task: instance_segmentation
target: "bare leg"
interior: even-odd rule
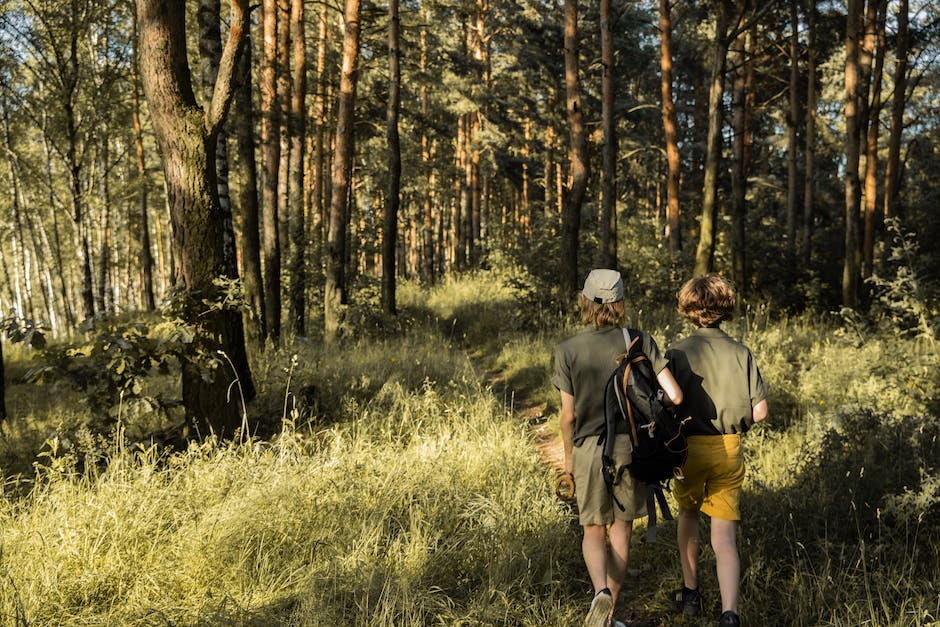
[[[616,520],[612,523],[609,531],[610,543],[610,551],[607,566],[607,587],[611,590],[614,606],[616,604],[626,572],[629,556],[629,551],[633,525],[632,521]]]
[[[736,533],[737,521],[711,518],[711,544],[716,556],[716,564],[718,580],[722,601],[722,611],[737,611],[740,570],[740,562],[736,542]]]
[[[699,511],[680,509],[678,517],[677,532],[677,538],[684,583],[685,588],[697,589],[698,585],[697,578],[697,566],[699,535]]]
[[[608,577],[607,572],[607,530],[605,525],[584,525],[583,529],[582,552],[595,593],[599,592],[607,586]]]

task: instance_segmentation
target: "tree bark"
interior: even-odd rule
[[[261,203],[262,211],[264,290],[266,339],[270,340],[275,346],[279,345],[281,332],[281,248],[279,235],[278,194],[278,184],[281,144],[278,130],[280,121],[277,93],[277,0],[264,0],[262,21],[263,35],[263,53],[260,84],[261,102],[261,141],[262,179]]]
[[[681,175],[681,164],[677,136],[676,114],[672,86],[672,67],[673,63],[671,31],[672,32],[670,0],[660,0],[660,39],[661,89],[662,111],[668,171],[666,185],[667,197],[666,220],[666,229],[665,234],[671,250],[675,252],[680,251],[682,246],[679,199]]]
[[[616,202],[617,198],[616,183],[616,155],[617,141],[614,114],[614,95],[615,91],[614,76],[615,65],[611,29],[611,11],[610,0],[600,0],[600,23],[602,82],[602,121],[603,143],[602,166],[603,173],[602,182],[601,241],[602,254],[606,268],[617,268],[617,223]]]
[[[382,250],[382,305],[385,313],[391,315],[396,314],[396,247],[398,239],[398,220],[402,166],[399,132],[400,94],[400,35],[399,4],[398,0],[389,0],[388,55],[389,80],[388,87],[389,91],[387,107],[388,179],[384,216]]]
[[[567,303],[578,288],[578,249],[580,230],[580,214],[587,187],[590,172],[587,150],[587,139],[582,109],[578,62],[579,50],[577,26],[578,0],[564,0],[564,45],[566,104],[569,126],[569,185],[565,199],[561,230],[561,262],[560,293],[561,303]]]
[[[892,111],[884,187],[884,212],[885,218],[897,216],[898,211],[898,196],[900,176],[900,152],[903,129],[903,118],[906,101],[906,95],[909,36],[909,0],[899,0],[897,19],[897,48],[895,56],[894,89],[892,100]]]
[[[290,251],[289,318],[294,336],[306,336],[306,270],[305,263],[306,251],[306,213],[304,203],[304,150],[306,130],[305,109],[306,85],[306,45],[303,0],[291,0],[291,32],[293,67],[290,109],[289,204],[291,208],[289,216],[291,246]]]
[[[859,0],[848,0],[845,43],[846,53],[844,70],[845,76],[845,97],[844,101],[845,129],[845,150],[846,158],[844,180],[845,208],[844,235],[844,257],[842,283],[842,298],[844,307],[854,308],[858,305],[859,285],[858,240],[858,229],[860,202],[859,176],[858,93],[859,72],[858,27],[860,13]]]
[[[188,417],[205,436],[210,429],[224,437],[232,435],[246,417],[242,403],[254,397],[255,392],[246,355],[241,315],[237,310],[223,307],[206,308],[203,300],[217,301],[220,296],[215,282],[221,277],[232,279],[237,276],[237,269],[226,265],[222,216],[215,173],[215,149],[219,128],[226,115],[232,93],[232,74],[248,28],[247,0],[233,0],[231,4],[229,36],[222,55],[217,82],[206,112],[196,103],[186,52],[184,0],[137,0],[140,25],[140,72],[163,161],[168,203],[173,224],[173,247],[178,260],[177,279],[184,291],[183,316],[195,329],[193,353],[181,356],[183,400]],[[237,380],[241,398],[230,398],[232,380]]]
[[[812,243],[814,228],[815,175],[816,127],[817,108],[816,101],[817,62],[816,34],[817,14],[816,0],[808,0],[807,31],[807,50],[808,54],[807,67],[807,88],[805,146],[805,159],[803,221],[802,241],[803,265],[804,269],[808,269],[812,258]]]
[[[874,244],[877,215],[877,180],[879,124],[882,107],[881,97],[886,38],[885,34],[886,2],[881,2],[876,13],[874,27],[876,32],[875,55],[871,86],[865,147],[864,199],[865,197],[863,246],[863,262],[862,277],[867,278],[872,275],[874,262]]]
[[[235,137],[236,163],[235,177],[238,181],[236,215],[242,273],[247,311],[243,318],[247,319],[248,335],[256,345],[262,346],[266,337],[265,302],[263,291],[256,154],[256,145],[254,133],[254,113],[252,101],[252,85],[251,64],[252,50],[250,34],[246,32],[246,42],[236,71],[237,85],[233,100],[233,117],[231,127]]]
[[[737,289],[741,295],[745,295],[747,290],[745,225],[747,180],[746,142],[747,136],[747,96],[746,92],[747,74],[746,43],[748,32],[740,23],[732,48],[734,75],[734,80],[732,96],[733,156],[733,165],[731,175],[732,192],[731,196],[732,214],[732,276]],[[741,23],[745,19],[742,14]]]
[[[360,26],[360,0],[345,0],[344,15],[345,24],[342,53],[342,60],[335,140],[335,158],[333,163],[326,276],[324,300],[325,320],[325,340],[329,343],[338,339],[347,300],[345,265],[347,253],[346,243],[349,221],[348,203],[351,190],[351,179],[354,149],[354,113],[358,73]]]
[[[137,9],[135,2],[132,7],[133,15],[132,58],[131,62],[132,74],[132,118],[135,140],[138,193],[138,212],[137,237],[140,254],[139,260],[142,306],[145,311],[152,311],[157,307],[153,286],[153,258],[149,226],[148,199],[146,163],[142,126],[140,116],[140,95],[137,44],[138,46]]]
[[[277,190],[278,206],[278,234],[282,266],[285,259],[289,267],[291,258],[290,249],[291,245],[290,226],[291,215],[293,208],[290,202],[290,193],[291,119],[291,76],[290,69],[291,45],[290,24],[292,0],[277,0],[277,15],[276,90],[277,94],[276,99],[279,118],[278,133],[280,142]],[[289,288],[287,294],[289,299]]]
[[[722,142],[722,101],[724,93],[724,75],[728,46],[727,40],[730,8],[726,0],[717,0],[716,33],[712,48],[712,52],[708,106],[708,128],[703,187],[703,202],[700,226],[700,235],[695,257],[694,276],[704,276],[714,270],[715,239],[717,226],[717,209],[718,179]]]
[[[799,81],[799,0],[790,0],[789,5],[791,31],[789,45],[790,56],[789,79],[789,105],[787,115],[787,179],[788,183],[787,192],[786,226],[787,246],[792,253],[795,249],[796,239],[798,174],[797,165],[798,150],[797,141],[797,126],[799,118],[799,97],[798,93]]]

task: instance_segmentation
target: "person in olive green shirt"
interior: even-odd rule
[[[714,551],[723,612],[718,625],[730,627],[741,625],[737,614],[740,567],[736,541],[737,523],[740,519],[739,499],[745,473],[740,438],[752,425],[765,419],[768,413],[767,390],[751,351],[719,329],[719,322],[731,318],[736,298],[731,286],[719,276],[711,275],[687,281],[678,294],[678,312],[697,327],[692,334],[669,347],[665,355],[683,393],[683,401],[678,410],[679,417],[691,417],[685,430],[688,444],[688,457],[682,469],[683,478],[674,483],[673,492],[679,505],[678,542],[684,585],[670,596],[676,610],[691,615],[700,614],[702,607],[697,578],[699,511],[711,517],[711,544]]]
[[[579,302],[584,330],[560,343],[556,350],[552,382],[559,390],[561,397],[561,431],[564,448],[565,471],[574,481],[580,523],[583,529],[582,551],[595,594],[583,625],[587,627],[604,627],[621,624],[612,620],[612,613],[626,572],[633,520],[646,515],[645,488],[626,474],[613,491],[624,510],[614,506],[601,472],[602,446],[598,446],[598,438],[605,430],[605,386],[616,366],[617,358],[627,352],[627,341],[621,326],[624,314],[623,285],[620,273],[614,270],[596,269],[589,274],[579,295]],[[682,395],[656,343],[648,333],[639,332],[643,352],[650,360],[667,397],[673,404],[681,402]],[[624,432],[615,438],[614,459],[618,466],[629,462],[631,450],[628,435]]]

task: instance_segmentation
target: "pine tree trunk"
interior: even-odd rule
[[[858,261],[859,245],[858,228],[860,204],[859,175],[859,157],[858,112],[859,96],[858,92],[859,74],[858,26],[860,14],[859,0],[848,0],[848,5],[845,42],[846,53],[845,62],[845,151],[846,157],[844,187],[845,196],[844,257],[842,283],[842,297],[844,306],[854,308],[858,305],[859,287],[859,265]]]
[[[587,139],[582,110],[578,63],[579,49],[577,28],[578,0],[564,0],[564,44],[566,103],[570,137],[569,160],[569,187],[565,198],[561,231],[561,258],[560,297],[562,303],[568,303],[578,288],[578,249],[580,230],[580,214],[587,187],[590,172],[587,150]]]
[[[801,0],[790,0],[790,26],[791,30],[789,45],[790,56],[789,79],[789,104],[787,116],[787,162],[788,170],[787,179],[788,183],[787,192],[786,227],[787,245],[791,252],[795,250],[796,240],[798,174],[797,165],[798,150],[797,141],[797,127],[799,116],[799,98],[798,94],[799,78],[799,17],[798,4]]]
[[[281,332],[281,244],[279,236],[278,185],[281,146],[279,132],[280,119],[277,94],[277,51],[278,17],[277,0],[264,0],[262,9],[263,51],[260,80],[262,187],[261,195],[262,217],[262,253],[263,259],[266,339],[270,340],[275,346],[279,345]]]
[[[290,203],[290,189],[291,123],[291,85],[290,62],[291,51],[290,34],[291,0],[277,0],[277,16],[278,28],[277,33],[276,90],[277,94],[276,98],[279,117],[278,133],[280,143],[277,191],[278,203],[278,234],[282,266],[286,259],[288,267],[291,259],[290,248],[291,243],[290,230],[291,215],[293,208]]]
[[[909,38],[909,0],[899,0],[897,20],[897,49],[895,54],[894,91],[892,101],[892,112],[884,186],[884,214],[886,218],[896,216],[898,212],[898,197],[900,177],[900,152],[903,129],[903,118],[906,101],[906,94]]]
[[[611,15],[610,0],[601,0],[600,8],[601,65],[603,70],[602,83],[602,124],[603,140],[602,171],[601,249],[605,267],[610,268],[618,268],[617,264],[616,159],[617,142],[614,112],[614,76],[615,66],[610,19]]]
[[[360,23],[360,0],[345,0],[344,15],[345,24],[335,140],[335,158],[333,162],[325,292],[324,297],[325,323],[325,338],[328,343],[338,339],[347,301],[347,292],[345,268],[347,255],[346,240],[349,222],[349,206],[354,148],[354,112],[358,74]]]
[[[885,22],[887,2],[882,2],[875,17],[876,43],[874,66],[872,72],[871,98],[868,108],[868,118],[865,148],[865,174],[864,183],[865,213],[863,243],[863,262],[862,277],[867,278],[872,275],[874,262],[874,244],[877,215],[877,189],[878,143],[882,105],[881,96],[883,71],[885,56]]]
[[[398,240],[398,220],[402,166],[399,133],[400,89],[400,28],[398,0],[389,0],[388,55],[389,81],[388,86],[389,90],[387,108],[388,180],[384,215],[382,257],[382,305],[385,313],[391,315],[396,314],[396,247]]]
[[[292,332],[295,336],[306,336],[306,270],[305,263],[306,251],[306,215],[304,199],[304,149],[306,130],[305,108],[306,86],[306,63],[304,13],[303,0],[291,0],[291,34],[293,65],[291,101],[289,178],[290,232],[291,245],[290,250],[289,318]]]
[[[228,41],[223,52],[217,84],[206,112],[196,103],[186,56],[186,36],[184,22],[184,0],[137,0],[140,25],[140,72],[164,166],[167,196],[173,227],[173,242],[177,265],[178,282],[184,291],[184,316],[196,331],[191,354],[181,356],[183,401],[188,416],[203,436],[211,430],[223,436],[231,436],[242,423],[244,405],[255,393],[246,355],[241,317],[237,310],[225,308],[205,309],[204,300],[216,301],[219,297],[216,279],[237,277],[237,268],[228,267],[224,247],[224,218],[219,204],[215,165],[215,151],[218,129],[225,117],[231,97],[232,73],[248,29],[247,0],[233,0],[230,13],[231,24]],[[236,379],[241,396],[229,397],[230,386]],[[208,368],[208,360],[217,361],[216,367]]]
[[[704,276],[714,270],[715,239],[717,227],[717,211],[718,179],[722,145],[722,103],[724,92],[724,75],[728,46],[727,38],[730,8],[726,0],[718,0],[717,5],[716,32],[712,48],[712,65],[710,75],[710,86],[708,104],[708,128],[704,172],[702,210],[700,226],[700,235],[695,259],[694,276]]]
[[[136,167],[138,190],[138,220],[135,225],[137,245],[140,252],[139,260],[142,306],[145,311],[152,311],[157,307],[153,286],[153,271],[154,261],[152,252],[149,225],[147,181],[146,162],[142,126],[140,116],[140,94],[137,46],[138,42],[137,13],[136,3],[133,5],[133,27],[134,35],[132,39],[133,48],[131,65],[132,73],[132,119],[134,131],[136,156]]]
[[[666,186],[667,198],[666,221],[666,235],[671,250],[678,253],[682,246],[679,197],[681,174],[681,164],[677,136],[676,114],[672,86],[672,57],[670,0],[660,0],[661,72],[661,87],[662,109],[668,172]]]
[[[816,36],[817,10],[816,0],[808,0],[807,35],[807,49],[808,53],[807,70],[807,88],[805,146],[804,200],[802,244],[803,264],[804,269],[808,269],[812,258],[812,243],[814,228],[814,219],[815,185],[816,119],[817,115],[816,104],[817,61]]]
[[[746,92],[747,74],[746,44],[747,32],[739,23],[738,33],[732,45],[734,76],[732,97],[733,161],[731,176],[732,192],[731,196],[732,214],[732,276],[737,289],[741,296],[745,295],[747,286],[746,275],[746,251],[745,228],[747,180],[746,144],[747,132],[747,96]]]
[[[248,335],[256,345],[262,346],[266,337],[265,302],[263,291],[256,152],[256,145],[254,133],[254,113],[252,101],[252,83],[251,66],[252,48],[250,36],[246,32],[246,42],[236,72],[237,85],[233,100],[233,118],[230,126],[235,137],[236,163],[235,177],[238,182],[238,192],[236,204],[236,215],[239,238],[241,265],[247,309],[246,314]]]

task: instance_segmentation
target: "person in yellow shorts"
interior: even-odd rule
[[[736,539],[737,524],[740,519],[739,499],[745,473],[740,438],[752,425],[765,419],[768,413],[767,390],[751,351],[719,328],[720,323],[732,316],[736,296],[728,282],[715,274],[687,281],[678,294],[678,313],[697,328],[689,336],[671,345],[665,352],[670,368],[683,393],[683,401],[677,410],[680,417],[692,417],[686,427],[688,458],[682,469],[683,478],[673,483],[673,492],[678,504],[678,544],[684,586],[669,597],[676,610],[688,615],[699,615],[702,610],[697,574],[700,511],[711,518],[711,544],[715,554],[722,609],[719,625],[723,627],[739,627],[738,606],[740,564]]]
[[[594,591],[592,603],[583,623],[585,627],[623,626],[611,616],[626,573],[633,520],[647,515],[644,486],[626,474],[612,492],[623,508],[615,505],[601,473],[603,446],[599,445],[599,436],[605,432],[605,386],[616,365],[617,357],[627,352],[628,343],[621,325],[624,317],[624,296],[622,279],[618,270],[596,269],[590,272],[578,297],[583,327],[581,332],[561,342],[556,350],[551,381],[559,389],[561,402],[560,423],[565,459],[565,473],[574,480],[580,523],[583,529],[582,553]],[[647,332],[639,331],[639,343],[652,364],[669,403],[681,403],[681,393],[654,339]],[[632,450],[625,426],[622,434],[617,433],[613,455],[617,465],[629,463]]]

